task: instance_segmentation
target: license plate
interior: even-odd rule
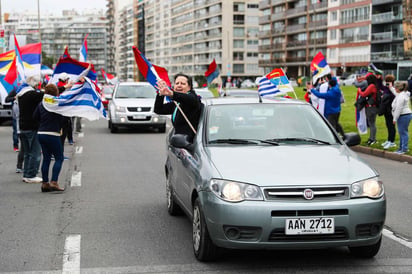
[[[133,119],[141,119],[139,120],[144,119],[147,117],[144,115],[133,115]]]
[[[334,218],[326,217],[328,218],[300,218],[286,219],[285,226],[285,235],[292,235],[315,234],[334,234]]]

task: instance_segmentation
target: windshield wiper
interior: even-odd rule
[[[262,143],[274,145],[278,145],[280,144],[276,142],[271,140],[250,139],[249,139],[217,139],[209,142],[210,144],[219,143],[241,144],[257,144]]]
[[[258,144],[258,142],[246,139],[232,139],[228,138],[230,139],[218,139],[210,141],[209,140],[209,144],[220,144],[224,143],[231,144]]]
[[[297,137],[293,137],[289,138],[283,138],[269,139],[265,141],[273,141],[277,142],[284,141],[302,141],[309,142],[313,143],[330,145],[331,143],[329,142],[317,139],[308,137],[301,138]]]

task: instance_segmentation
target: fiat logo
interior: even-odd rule
[[[314,192],[310,189],[306,189],[303,191],[303,195],[306,200],[312,200],[314,197]]]

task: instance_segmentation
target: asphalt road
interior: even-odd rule
[[[106,122],[102,120],[94,122],[85,122],[84,134],[75,137],[75,146],[66,145],[64,153],[72,159],[65,161],[59,181],[68,188],[64,193],[40,193],[40,184],[26,184],[21,181],[21,175],[15,173],[16,153],[12,151],[11,127],[0,126],[0,272],[61,273],[102,273],[332,273],[412,273],[411,226],[410,177],[411,165],[364,155],[360,155],[379,171],[384,182],[388,199],[387,230],[389,234],[383,238],[381,250],[373,260],[363,260],[352,258],[346,248],[319,250],[255,251],[225,251],[221,260],[211,263],[200,263],[194,258],[191,241],[191,223],[186,217],[172,217],[167,214],[163,165],[165,160],[165,134],[149,131],[122,131],[116,134],[109,133]],[[404,237],[392,237],[391,231]]]

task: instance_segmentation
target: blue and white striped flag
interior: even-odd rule
[[[107,119],[107,114],[101,101],[101,97],[96,90],[95,85],[85,76],[85,83],[76,83],[70,90],[66,91],[59,96],[53,96],[45,94],[42,101],[43,105],[48,111],[58,113],[64,116],[71,117],[76,116],[85,118],[91,121],[101,118]]]
[[[288,92],[282,91],[280,90],[277,85],[276,85],[265,76],[262,76],[258,81],[258,92],[261,97],[271,97],[283,94],[285,94]]]

